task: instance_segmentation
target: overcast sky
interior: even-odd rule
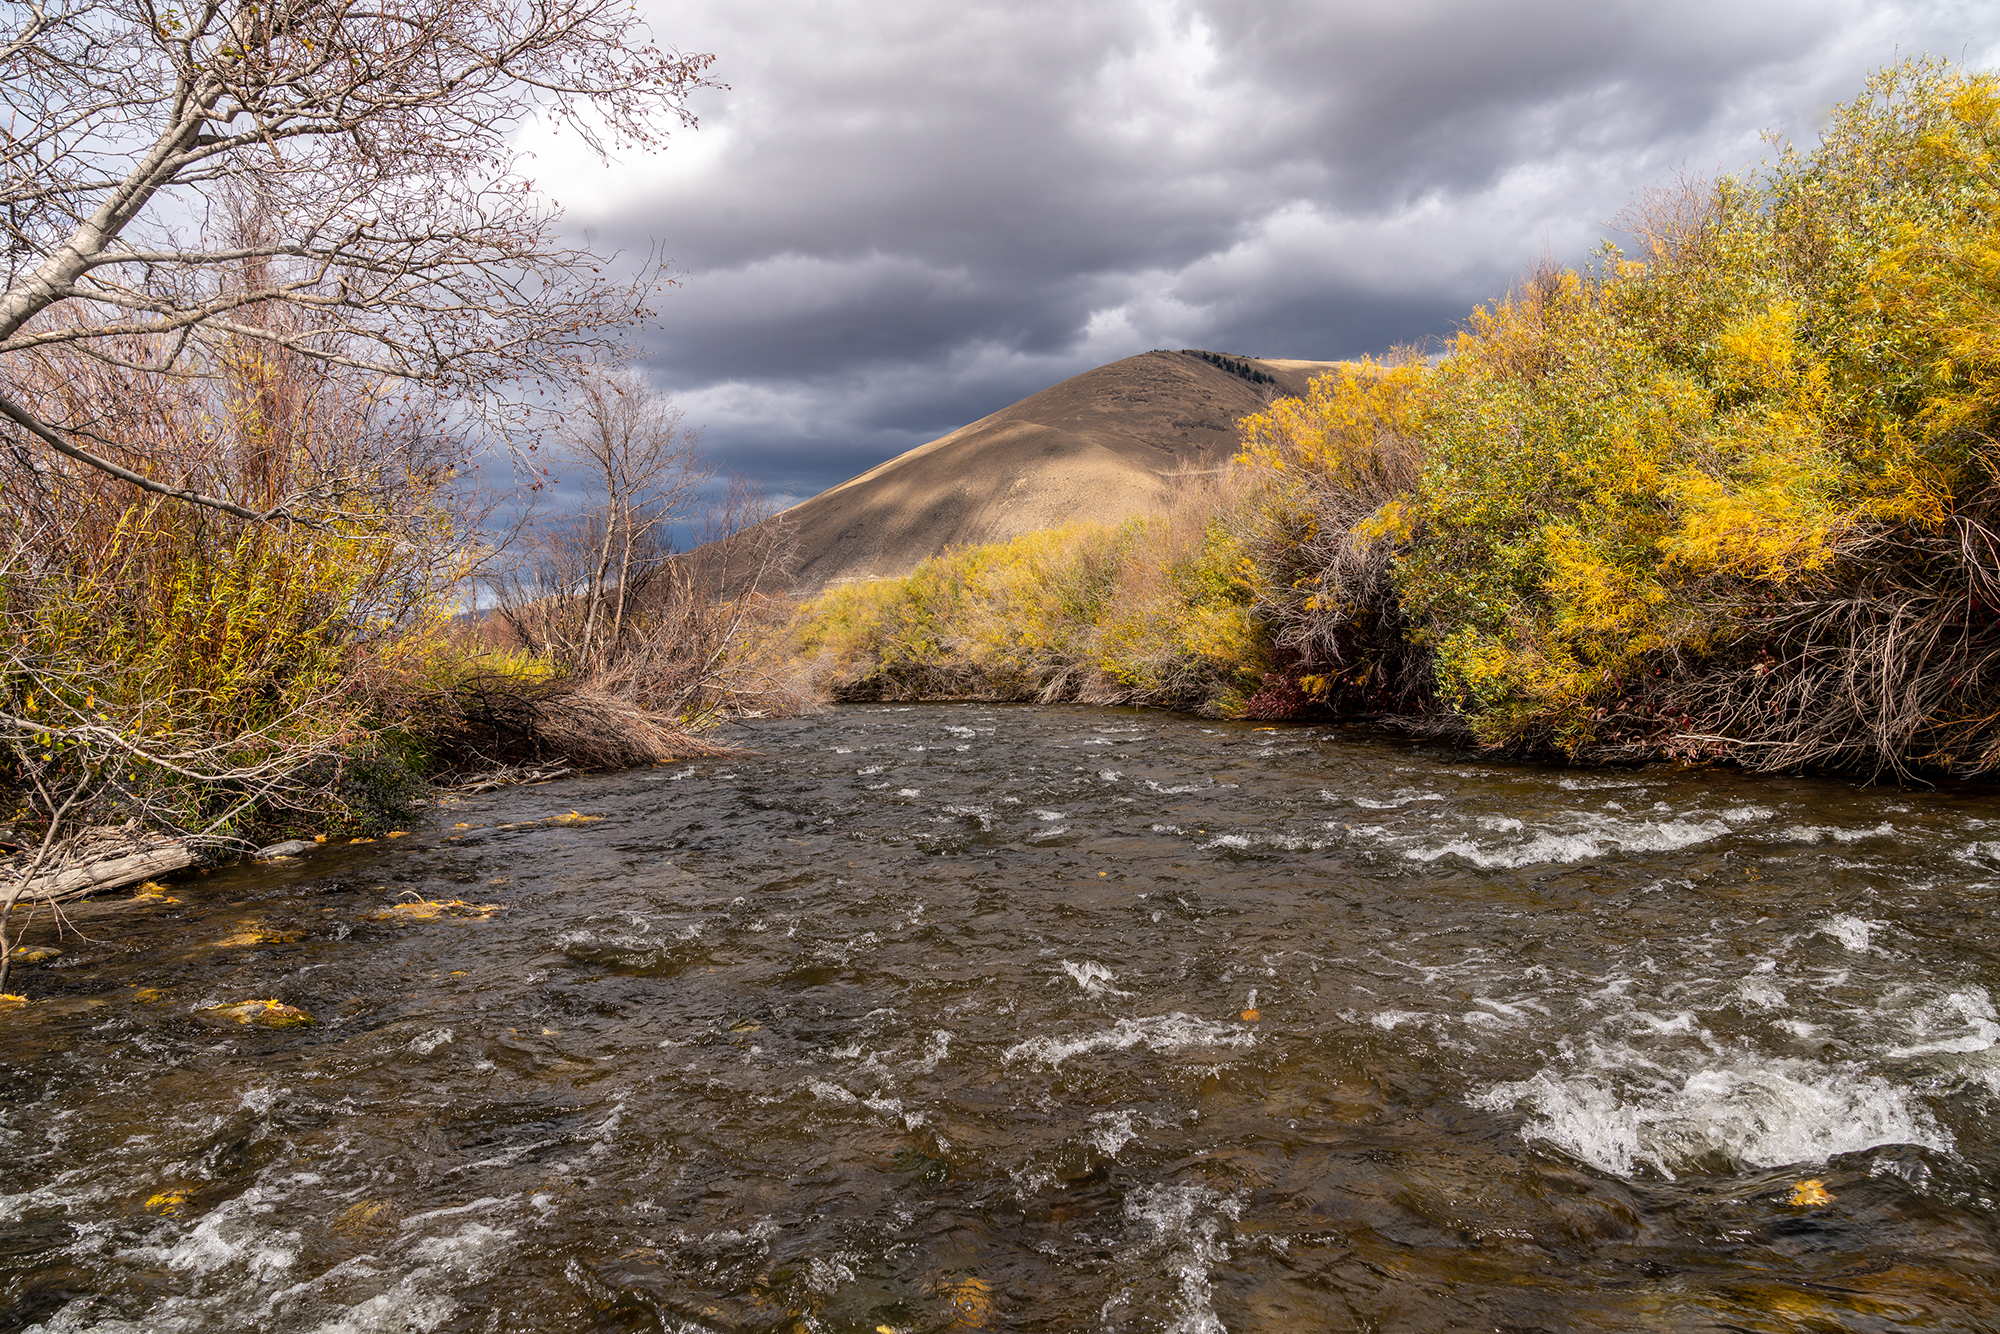
[[[1079,371],[1152,348],[1196,347],[1274,357],[1339,359],[1450,331],[1543,254],[1580,261],[1646,185],[1755,164],[1767,128],[1812,140],[1831,106],[1856,94],[1868,71],[1903,54],[1936,53],[1988,68],[2000,54],[2000,0],[1682,0],[1679,4],[1484,0],[1018,3],[910,0],[638,0],[661,44],[716,54],[715,77],[730,86],[698,96],[699,131],[676,134],[665,151],[598,168],[532,132],[530,175],[598,246],[642,253],[658,244],[684,274],[641,349],[645,371],[704,427],[711,452],[785,498],[801,498]]]

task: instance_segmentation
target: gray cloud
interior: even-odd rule
[[[669,252],[686,273],[641,349],[649,374],[705,424],[714,451],[779,491],[805,495],[1070,374],[1154,346],[1204,346],[1271,356],[1341,357],[1442,333],[1545,253],[1578,260],[1639,189],[1686,169],[1705,174],[1753,163],[1768,127],[1809,138],[1831,104],[1855,95],[1868,69],[1926,51],[1990,64],[1995,0],[1635,4],[1406,0],[1394,4],[1118,0],[1096,6],[776,0],[753,6],[705,1],[651,8],[660,40],[718,54],[717,75],[732,86],[697,103],[703,126],[662,153],[598,169],[533,135],[534,176],[600,244]]]

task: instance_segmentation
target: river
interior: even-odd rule
[[[54,1331],[1143,1331],[1992,1330],[2000,1327],[1999,951],[2000,795],[1666,769],[1571,771],[1496,763],[1340,728],[1222,723],[1120,709],[864,705],[734,727],[732,757],[501,791],[435,809],[405,836],[180,880],[163,899],[82,905],[56,956],[15,975],[31,1002],[0,1013],[0,1328]],[[211,1007],[272,998],[315,1017],[296,1028],[242,1026]]]

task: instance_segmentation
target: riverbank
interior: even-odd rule
[[[204,873],[242,863],[271,864],[319,854],[332,847],[373,844],[378,836],[391,839],[409,836],[409,830],[380,829],[358,834],[344,828],[253,848],[236,848],[145,830],[135,819],[122,826],[84,828],[48,856],[37,859],[32,852],[0,836],[0,846],[14,849],[0,860],[0,884],[11,888],[16,906],[30,915],[36,907],[60,905],[101,893],[138,886],[198,868]],[[542,786],[584,771],[569,765],[506,766],[483,773],[458,776],[429,796],[409,799],[399,813],[412,825],[435,818],[433,812],[455,806],[466,798],[516,786]],[[729,753],[731,748],[685,736],[669,759],[714,759]],[[596,769],[634,767],[597,764]]]

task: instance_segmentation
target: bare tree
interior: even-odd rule
[[[651,391],[637,373],[586,375],[562,439],[568,453],[588,474],[595,501],[590,517],[599,534],[597,556],[589,575],[581,648],[591,658],[617,654],[622,643],[636,578],[650,574],[673,549],[666,531],[688,513],[715,472],[699,450],[699,433],[685,424],[685,413],[664,396]]]
[[[439,715],[466,714],[479,740],[461,748],[484,762],[504,751],[592,767],[621,767],[657,757],[603,734],[608,723],[630,732],[639,718],[660,732],[661,756],[728,712],[771,708],[791,712],[808,702],[797,684],[746,648],[790,605],[768,592],[789,567],[790,535],[754,483],[733,474],[721,488],[676,408],[631,377],[599,376],[585,389],[567,443],[592,478],[596,503],[581,511],[523,524],[515,566],[494,584],[493,622],[511,641],[561,665],[563,675],[523,693],[517,682],[472,680]],[[685,531],[694,549],[680,551],[675,537]]]
[[[546,391],[640,320],[664,273],[657,254],[625,266],[561,239],[558,212],[532,189],[510,137],[535,116],[595,151],[652,144],[687,114],[711,58],[652,48],[627,0],[20,0],[0,16],[0,663],[0,785],[21,828],[0,837],[0,986],[12,953],[11,910],[104,883],[105,865],[243,844],[261,816],[314,810],[356,753],[373,647],[437,607],[439,587],[464,570],[464,517],[440,498],[469,429],[518,425]],[[228,597],[196,598],[191,632],[153,596],[224,568],[271,571],[288,602],[249,646],[228,701],[200,687],[203,637],[240,610]],[[337,580],[284,582],[300,540]],[[342,670],[294,671],[297,644],[345,652]]]
[[[555,466],[579,481],[588,503],[574,511],[526,515],[515,568],[498,583],[498,612],[524,645],[583,675],[600,671],[623,657],[629,634],[645,632],[635,615],[675,554],[671,529],[691,519],[715,470],[699,449],[699,434],[667,396],[652,392],[638,374],[599,368],[581,376],[558,433]]]
[[[564,129],[590,150],[653,145],[670,123],[693,124],[685,98],[703,85],[711,58],[652,47],[627,0],[205,0],[174,8],[141,0],[21,0],[0,36],[0,226],[8,285],[0,301],[0,362],[61,344],[116,364],[172,374],[203,374],[219,340],[247,340],[417,385],[487,409],[523,401],[504,387],[564,375],[578,354],[647,315],[647,296],[664,277],[656,255],[619,280],[604,257],[560,239],[556,211],[533,192],[507,137],[535,115]],[[0,392],[0,419],[39,444],[140,487],[254,520],[274,512],[115,460],[78,442],[71,421],[42,419],[16,396]],[[226,190],[254,202],[255,228],[216,225]],[[302,321],[257,317],[276,305],[312,313]]]

